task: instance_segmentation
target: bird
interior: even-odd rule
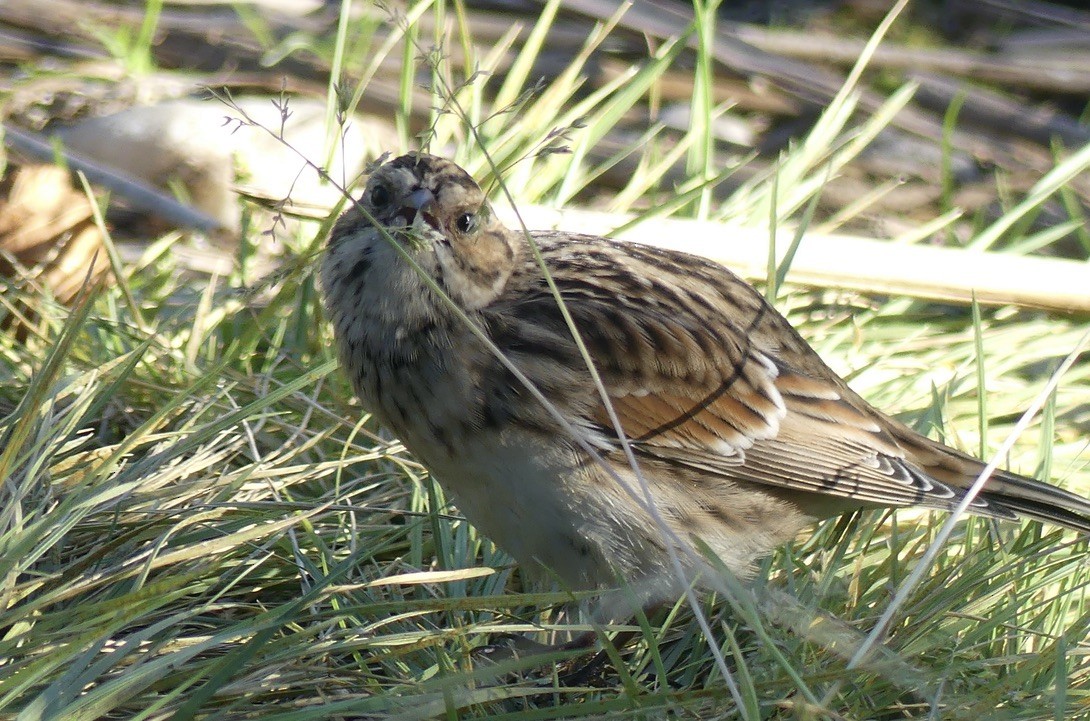
[[[913,506],[951,511],[986,465],[976,458],[927,437],[870,405],[828,366],[795,329],[755,288],[718,263],[681,252],[572,232],[511,230],[498,220],[482,188],[464,169],[444,158],[416,151],[374,167],[361,194],[332,226],[320,267],[320,281],[340,360],[362,405],[423,463],[469,521],[516,560],[525,575],[576,590],[627,587],[644,608],[676,599],[689,583],[703,586],[722,567],[744,579],[752,575],[757,561],[819,520],[867,508]],[[1030,518],[1090,534],[1090,499],[1011,471],[995,470],[968,510],[995,519]]]

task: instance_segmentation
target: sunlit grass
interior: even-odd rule
[[[368,421],[336,367],[330,330],[322,318],[313,271],[321,231],[305,224],[287,243],[278,274],[267,279],[199,277],[180,268],[164,238],[114,283],[67,311],[41,297],[25,297],[41,314],[25,344],[0,334],[0,716],[23,719],[166,718],[652,718],[911,718],[1064,719],[1090,713],[1090,568],[1085,537],[1038,525],[966,520],[899,614],[883,650],[860,669],[847,670],[847,660],[939,530],[941,514],[868,512],[822,523],[810,537],[764,561],[752,593],[739,587],[732,602],[704,599],[715,634],[707,638],[684,606],[642,622],[646,633],[604,688],[560,687],[541,660],[510,660],[486,666],[469,652],[502,632],[534,633],[542,640],[569,627],[570,595],[523,589],[511,561],[465,523],[404,449]],[[980,311],[916,301],[801,292],[787,284],[777,303],[828,361],[868,399],[918,428],[972,453],[990,454],[1085,331],[1085,320],[1005,308]],[[466,74],[425,49],[435,40],[405,26],[420,46],[366,45],[406,59],[401,151],[414,144],[408,92],[426,69],[438,109],[425,137],[433,151],[452,155],[500,194],[486,150],[518,202],[572,203],[603,170],[585,163],[587,149],[650,93],[684,45],[667,44],[604,88],[580,96],[580,64],[608,36],[608,25],[587,39],[586,53],[550,85],[530,91],[537,43],[513,39],[472,56],[481,74]],[[856,120],[848,91],[773,177],[759,178],[710,215],[767,227],[771,215],[790,227],[834,168],[880,129],[888,114]],[[1082,361],[1064,378],[1042,418],[1016,445],[1008,465],[1090,495],[1090,366]],[[658,129],[649,130],[641,167],[612,209],[661,211],[662,178],[671,158],[686,156],[696,175],[668,211],[697,214],[708,205],[708,174],[731,172],[711,164],[703,129],[670,144]],[[709,643],[721,647],[744,702],[739,710],[710,657]],[[503,84],[486,80],[507,47],[522,47]],[[1011,212],[1024,213],[1038,192],[1063,192],[1059,173]],[[980,235],[985,244],[1018,225],[1013,217]],[[443,13],[460,28],[458,3],[418,9]],[[1046,243],[1004,236],[1006,248]],[[889,113],[904,103],[908,90],[890,97]],[[364,43],[347,28],[339,43]]]

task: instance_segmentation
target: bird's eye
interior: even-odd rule
[[[391,195],[389,190],[384,184],[379,184],[372,188],[370,195],[370,204],[375,208],[382,208],[391,202]]]
[[[475,231],[478,225],[478,215],[473,213],[465,213],[456,218],[456,226],[458,231],[462,233],[469,233]]]

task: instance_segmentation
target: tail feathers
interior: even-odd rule
[[[1012,511],[1017,515],[1063,526],[1086,533],[1090,533],[1090,499],[1051,485],[1007,471],[997,471],[986,483],[982,494],[990,504]]]
[[[974,513],[1001,518],[1024,517],[1055,524],[1090,534],[1090,499],[1038,480],[1005,470],[996,470],[987,481],[977,500],[984,504],[975,504],[969,509]],[[915,465],[927,476],[953,490],[956,497],[948,500],[929,498],[924,505],[955,507],[986,466],[983,462],[974,457],[917,434],[901,432],[898,436],[898,441],[906,451],[907,461]]]
[[[987,481],[977,500],[984,503],[970,508],[972,512],[1001,518],[1024,517],[1059,525],[1090,534],[1090,499],[1040,481],[1005,470],[996,470]],[[940,463],[927,463],[924,468],[925,473],[955,491],[956,497],[949,501],[949,507],[956,506],[967,489],[984,469],[985,464],[976,458],[942,447],[944,452],[941,457],[936,453],[933,458],[941,458]]]

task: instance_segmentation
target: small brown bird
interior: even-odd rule
[[[666,549],[675,546],[690,577],[707,569],[693,548],[705,543],[730,570],[745,577],[753,561],[818,519],[865,507],[906,505],[951,510],[985,465],[981,461],[927,438],[873,408],[847,386],[754,288],[721,266],[691,255],[581,234],[545,231],[530,233],[590,356],[640,469],[632,470],[599,390],[525,236],[497,222],[482,190],[465,171],[445,159],[412,152],[374,171],[359,202],[335,223],[321,269],[326,305],[335,329],[341,359],[363,404],[431,470],[467,518],[530,571],[543,571],[573,588],[600,588],[626,580],[646,604],[674,598],[682,587]],[[1024,516],[1090,532],[1090,500],[1012,472],[997,471],[973,505],[974,513],[1009,519]],[[555,407],[567,427],[529,391],[399,253],[395,242]]]

